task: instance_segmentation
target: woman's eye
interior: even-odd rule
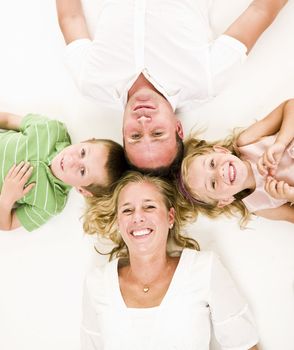
[[[85,169],[83,168],[81,168],[80,172],[81,176],[84,176],[85,174]]]
[[[81,157],[83,158],[85,155],[85,150],[83,147],[81,150]]]
[[[213,168],[215,167],[215,163],[213,159],[210,161],[210,165],[212,169]]]

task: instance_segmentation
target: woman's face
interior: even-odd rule
[[[167,209],[163,196],[159,191],[156,186],[149,182],[142,182],[138,183],[130,183],[123,188],[118,198],[118,214],[117,219],[118,227],[124,241],[128,247],[130,254],[152,254],[163,249],[166,250],[166,244],[170,226],[174,223],[174,208]]]

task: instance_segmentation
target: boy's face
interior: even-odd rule
[[[105,166],[108,156],[108,151],[106,147],[103,143],[87,143],[80,143],[69,146],[65,148],[53,158],[51,165],[51,170],[53,175],[65,183],[74,187],[78,187],[87,186],[94,183],[100,184],[102,185],[106,183],[107,177]]]

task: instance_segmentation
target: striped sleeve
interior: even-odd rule
[[[27,204],[23,204],[17,208],[16,211],[16,215],[22,226],[28,231],[32,231],[40,227],[52,217],[54,216],[53,214],[49,213],[49,212],[34,206]]]

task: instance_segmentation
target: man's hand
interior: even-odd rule
[[[269,175],[274,176],[278,165],[285,150],[286,147],[287,146],[281,143],[274,143],[274,144],[267,148],[267,149],[258,161],[257,166],[258,170],[262,176],[264,176]]]
[[[12,167],[7,174],[3,183],[2,189],[0,197],[2,203],[5,203],[8,207],[13,206],[15,202],[25,196],[35,185],[35,183],[30,184],[25,187],[26,182],[28,181],[32,173],[33,167],[31,167],[29,163],[23,161],[16,165],[12,166]]]
[[[294,202],[294,187],[289,185],[289,184],[284,181],[279,181],[271,177],[269,175],[266,181],[265,188],[266,192],[270,194],[273,198],[278,199],[283,199],[288,201],[289,202]]]

